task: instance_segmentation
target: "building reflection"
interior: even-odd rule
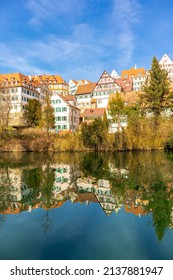
[[[137,184],[131,176],[130,171],[124,167],[120,168],[116,167],[111,163],[104,167],[103,178],[97,178],[91,175],[86,175],[80,168],[79,164],[68,164],[63,162],[57,163],[48,162],[38,166],[25,166],[21,168],[1,167],[0,172],[0,214],[17,214],[23,211],[30,212],[38,208],[49,209],[62,207],[66,202],[77,203],[83,203],[89,206],[91,202],[98,204],[107,216],[118,213],[122,208],[126,213],[130,213],[140,217],[149,213],[153,214],[153,221],[160,240],[163,236],[166,228],[172,227],[173,221],[173,212],[172,208],[173,202],[173,197],[172,192],[173,188],[172,182],[152,185],[141,182],[141,185]],[[163,205],[162,210],[157,216],[160,202]]]

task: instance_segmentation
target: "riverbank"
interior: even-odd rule
[[[92,151],[93,149],[84,146],[81,135],[80,131],[75,133],[67,132],[56,133],[54,132],[48,134],[41,129],[37,128],[30,128],[19,131],[15,130],[0,132],[0,152],[45,152],[49,151],[51,152],[55,152]],[[172,120],[163,121],[157,126],[156,130],[153,123],[151,120],[139,120],[139,122],[135,125],[130,125],[126,130],[112,134],[106,133],[104,136],[104,140],[102,144],[99,148],[99,151],[108,151],[112,152],[117,151],[148,150],[163,150],[166,146],[169,149],[173,148],[173,125]]]

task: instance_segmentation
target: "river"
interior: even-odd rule
[[[16,260],[30,259],[43,260],[53,259],[62,260],[144,260],[173,259],[173,153],[157,152],[128,152],[111,154],[107,153],[94,154],[90,153],[60,153],[54,154],[32,153],[1,153],[0,158],[0,260],[7,260],[11,259]]]

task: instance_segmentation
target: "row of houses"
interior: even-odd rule
[[[77,81],[71,79],[68,83],[61,77],[57,75],[43,75],[35,76],[29,75],[27,76],[20,73],[0,74],[0,104],[3,105],[4,96],[10,94],[10,123],[12,126],[23,125],[23,114],[26,105],[29,100],[34,98],[39,100],[43,105],[47,89],[51,94],[51,102],[55,112],[55,128],[57,132],[66,130],[74,131],[78,128],[81,121],[91,121],[98,117],[103,118],[106,113],[107,118],[110,118],[107,108],[110,101],[117,91],[119,92],[124,100],[126,105],[134,103],[138,100],[138,94],[144,85],[149,74],[150,73],[143,68],[138,68],[135,66],[128,70],[123,70],[120,77],[114,69],[110,74],[105,70],[101,75],[97,82],[92,82],[88,80],[81,80]],[[169,57],[165,54],[160,61],[160,65],[168,71],[168,76],[172,82],[173,80],[173,63]],[[114,124],[114,126],[110,127],[110,132],[116,131],[118,125]],[[126,126],[127,122],[125,118],[121,119],[122,126]]]

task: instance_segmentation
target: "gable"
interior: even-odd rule
[[[97,84],[101,84],[105,83],[103,84],[108,83],[115,83],[114,77],[113,79],[106,70],[105,70],[101,76]]]
[[[173,62],[169,57],[167,54],[164,54],[160,61],[159,60],[159,64],[163,65],[166,64],[166,65],[169,64],[173,64]]]

